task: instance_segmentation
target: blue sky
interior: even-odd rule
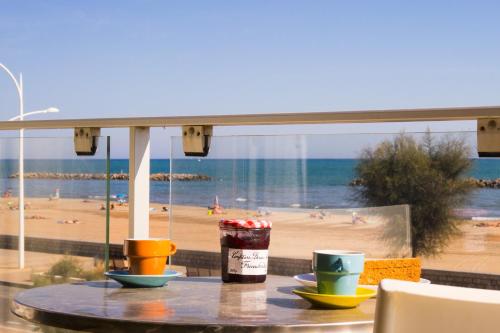
[[[16,1],[0,0],[0,61],[15,72],[24,74],[26,112],[54,105],[61,109],[60,118],[187,115],[326,111],[366,109],[483,105],[500,105],[500,1],[490,1],[192,1]],[[393,132],[403,129],[420,131],[430,124],[390,124],[386,125],[338,125],[216,129],[217,134],[254,133],[302,133]],[[0,72],[0,119],[6,119],[17,114],[16,92],[7,76]],[[127,130],[105,130],[104,134],[113,134],[113,150],[117,156],[126,156]],[[164,146],[159,143],[178,130],[153,130],[153,155],[166,156]],[[433,130],[473,130],[475,126],[473,122],[431,124]]]

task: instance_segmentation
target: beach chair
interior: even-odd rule
[[[445,332],[462,333],[488,333],[500,331],[500,291],[425,284],[387,279],[380,283],[377,296],[374,333],[441,333]]]

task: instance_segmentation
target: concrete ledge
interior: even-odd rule
[[[90,257],[103,258],[104,252],[104,243],[41,238],[25,237],[25,250],[29,251]],[[430,280],[435,284],[440,284],[475,288],[500,290],[500,275],[481,273],[463,272],[428,269],[422,269],[422,277]],[[184,250],[179,249],[173,258],[172,264],[189,268],[193,268],[200,272],[205,272],[205,275],[220,275],[220,253],[204,251]],[[311,260],[274,257],[269,257],[268,274],[290,276],[307,272],[311,272]],[[17,249],[17,237],[10,235],[0,235],[0,248],[9,249]],[[121,244],[110,244],[110,258],[123,258],[123,253]]]
[[[25,283],[21,282],[17,283],[16,282],[4,281],[0,280],[0,286],[4,286],[17,288],[22,289],[29,289],[33,287],[33,285],[29,283]]]
[[[423,278],[429,279],[432,283],[437,284],[457,286],[476,288],[500,290],[500,275],[481,273],[464,272],[429,269],[423,269],[422,274]]]

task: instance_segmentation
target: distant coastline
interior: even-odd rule
[[[67,173],[45,172],[29,172],[24,174],[24,179],[46,179],[69,180],[106,180],[106,173]],[[150,180],[155,181],[170,181],[170,179],[181,181],[208,181],[212,179],[212,177],[201,174],[181,173],[177,173],[170,175],[170,173],[155,173],[150,175]],[[126,173],[113,173],[109,175],[111,180],[128,180],[130,176]],[[10,179],[20,178],[18,173],[14,173],[9,176]]]
[[[106,180],[106,173],[73,173],[51,172],[28,172],[24,174],[24,179],[40,179],[75,180]],[[181,181],[208,181],[212,180],[212,177],[204,174],[188,173],[175,173],[171,175],[168,173],[154,173],[150,175],[150,180],[155,181],[170,181],[170,179]],[[466,180],[478,188],[485,188],[500,189],[500,178],[494,179],[479,179],[471,177]],[[119,172],[121,173],[110,173],[110,180],[123,180],[125,181],[129,179],[128,173]],[[355,178],[348,183],[349,186],[363,186],[363,179]],[[19,177],[19,173],[13,173],[7,178],[16,179]]]

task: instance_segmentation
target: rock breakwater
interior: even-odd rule
[[[24,174],[24,179],[46,179],[69,180],[106,180],[106,173],[65,173],[43,172],[29,172]],[[209,176],[201,174],[177,173],[172,175],[172,179],[179,181],[208,181],[213,179]],[[171,175],[168,173],[155,173],[150,175],[150,180],[155,181],[170,181]],[[126,173],[112,173],[110,176],[111,180],[128,180],[130,176]],[[16,173],[9,176],[9,178],[19,178],[19,174]]]
[[[468,181],[469,181],[474,185],[477,187],[482,188],[491,188],[500,189],[500,178],[496,179],[481,179],[469,178]]]
[[[500,189],[500,178],[494,179],[485,179],[467,178],[466,180],[472,185],[479,188],[487,188]],[[349,182],[349,186],[360,186],[364,185],[364,180],[360,178],[356,178]]]

